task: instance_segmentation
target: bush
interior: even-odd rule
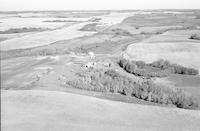
[[[125,76],[123,76],[115,71],[116,70],[90,70],[90,71],[80,74],[79,75],[80,79],[65,82],[69,86],[70,86],[81,89],[96,91],[103,92],[107,92],[120,93],[120,94],[132,96],[146,101],[150,101],[155,103],[166,104],[172,104],[180,108],[190,109],[194,109],[198,107],[198,102],[193,97],[186,94],[183,90],[179,89],[174,89],[167,87],[161,87],[154,84],[152,80],[148,79],[145,79],[135,80]]]
[[[166,61],[162,59],[159,60],[151,63],[150,66],[159,68],[163,70],[169,68],[170,66],[170,65],[169,61]]]
[[[164,77],[168,75],[167,71],[163,71],[159,69],[158,71],[149,71],[148,68],[149,70],[149,65],[142,61],[133,61],[131,62],[125,59],[121,59],[119,62],[120,67],[121,67],[127,71],[129,73],[131,73],[137,76],[152,77]]]
[[[0,31],[0,34],[8,34],[17,33],[30,32],[36,32],[48,30],[48,28],[28,28],[25,27],[21,28],[12,28],[5,31]]]
[[[136,64],[138,68],[144,68],[146,65],[144,61],[136,61],[135,64]]]
[[[190,39],[199,40],[200,40],[200,34],[192,34],[190,37]]]
[[[127,36],[131,36],[132,34],[130,32],[123,29],[118,28],[116,29],[112,29],[111,32],[112,33],[116,35]]]
[[[125,67],[128,63],[129,61],[125,59],[120,59],[119,63],[120,67],[125,68]]]
[[[200,14],[196,14],[196,19],[200,19]]]
[[[129,73],[131,73],[137,76],[152,77],[165,77],[171,74],[176,74],[193,75],[197,75],[199,73],[198,70],[192,68],[188,68],[178,65],[174,64],[170,64],[170,62],[169,61],[161,60],[163,59],[150,63],[152,64],[146,64],[142,61],[132,61],[132,62],[125,59],[120,59],[119,64],[120,68],[121,67]]]
[[[191,75],[195,75],[199,74],[199,71],[195,69],[191,68],[187,68],[179,65],[173,64],[174,65],[169,65],[171,66],[167,69],[171,71],[171,73],[178,74]]]

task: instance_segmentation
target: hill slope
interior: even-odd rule
[[[85,96],[61,92],[49,91],[29,90],[21,91],[2,91],[1,95],[2,103],[2,130],[7,131],[13,131],[11,130],[20,131],[41,131],[46,130],[50,131],[57,130],[61,131],[68,130],[124,130],[161,130],[165,131],[169,130],[171,131],[178,130],[191,130],[195,131],[199,130],[200,126],[200,111],[185,110],[174,108],[165,108],[159,107],[133,104],[104,100],[92,97]]]

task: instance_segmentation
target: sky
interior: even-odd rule
[[[136,9],[200,9],[200,0],[0,0],[0,11],[14,11],[35,10],[111,10],[113,9],[117,10]]]

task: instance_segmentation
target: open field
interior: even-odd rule
[[[200,41],[197,39],[200,34],[200,28],[199,10],[152,10],[146,11],[138,10],[130,11],[70,11],[0,12],[0,33],[1,67],[1,90],[2,108],[1,117],[2,129],[6,131],[17,130],[114,130],[172,130],[176,131],[183,130],[192,130],[197,131],[200,127],[200,78],[199,74],[200,70]],[[171,65],[178,64],[176,69],[178,73],[170,73],[163,77],[147,77],[140,72],[132,72],[132,70],[137,70],[147,69],[154,73],[159,70],[164,72],[170,65],[166,62],[160,63],[160,69],[153,67],[149,67],[149,63],[155,62],[160,59],[167,60]],[[128,64],[120,65],[119,61],[123,59],[139,63],[134,65]],[[187,74],[187,70],[196,73]]]
[[[51,31],[47,31],[39,33],[28,35],[22,37],[9,40],[8,40],[1,42],[1,50],[5,50],[18,49],[28,48],[40,46],[48,44],[54,43],[61,40],[66,40],[74,38],[83,36],[92,35],[95,31],[90,33],[90,32],[83,31],[85,32],[79,31],[83,26],[93,23],[87,21],[93,17],[89,17],[87,18],[82,18],[82,22],[83,21],[82,23],[79,22],[81,19],[81,18],[75,18],[77,19],[71,18],[67,20],[74,20],[78,21],[78,24],[75,24],[71,26],[69,25],[73,23],[71,22],[65,22],[69,24],[63,24],[64,27],[63,28]],[[109,26],[119,23],[127,16],[131,14],[118,14],[112,13],[110,15],[106,15],[98,18],[100,18],[100,24],[103,26]],[[48,22],[43,22],[44,20],[39,19],[39,23],[40,22],[46,26],[42,26],[43,28],[46,27],[51,27],[45,23],[50,23]],[[32,22],[37,25],[41,25],[36,22],[32,20],[29,20]],[[8,23],[10,23],[6,21],[4,21],[2,22],[6,24]],[[8,24],[8,29],[9,28],[13,28],[14,27],[10,27]],[[19,21],[15,23],[18,23],[23,24]],[[25,18],[19,18],[22,19],[23,22]],[[2,28],[6,26],[2,24]],[[59,24],[61,22],[54,22]],[[21,27],[19,25],[15,25],[18,27],[18,26]],[[13,22],[13,20],[9,20],[12,22]],[[13,25],[13,24],[14,23],[10,24]],[[12,18],[15,19],[17,18]],[[51,21],[50,24],[52,23]]]
[[[200,115],[199,111],[190,111],[178,109],[172,109],[160,107],[139,105],[137,104],[130,104],[126,103],[109,101],[85,96],[68,93],[59,92],[51,91],[46,91],[33,90],[29,91],[2,91],[2,119],[4,120],[2,123],[2,129],[7,131],[16,130],[24,131],[28,130],[32,131],[39,130],[61,130],[59,131],[66,130],[115,130],[119,131],[124,130],[128,131],[135,130],[162,130],[166,131],[171,130],[189,130],[198,131],[200,122]]]
[[[148,63],[150,63],[157,60],[162,59],[168,60],[173,63],[179,64],[188,67],[192,67],[200,70],[200,62],[199,58],[200,54],[200,47],[199,43],[191,42],[186,43],[184,42],[169,42],[171,43],[165,42],[156,42],[152,43],[138,43],[131,45],[127,48],[127,52],[126,52],[131,59],[138,60],[142,60]]]

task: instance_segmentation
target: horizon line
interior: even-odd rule
[[[44,12],[59,11],[139,11],[137,10],[141,11],[156,10],[200,10],[199,8],[175,8],[177,9],[173,8],[175,9],[169,8],[165,8],[167,9],[161,8],[163,9],[69,9],[71,10],[64,9],[60,9],[56,10],[58,9],[43,10],[0,10],[0,12]]]

